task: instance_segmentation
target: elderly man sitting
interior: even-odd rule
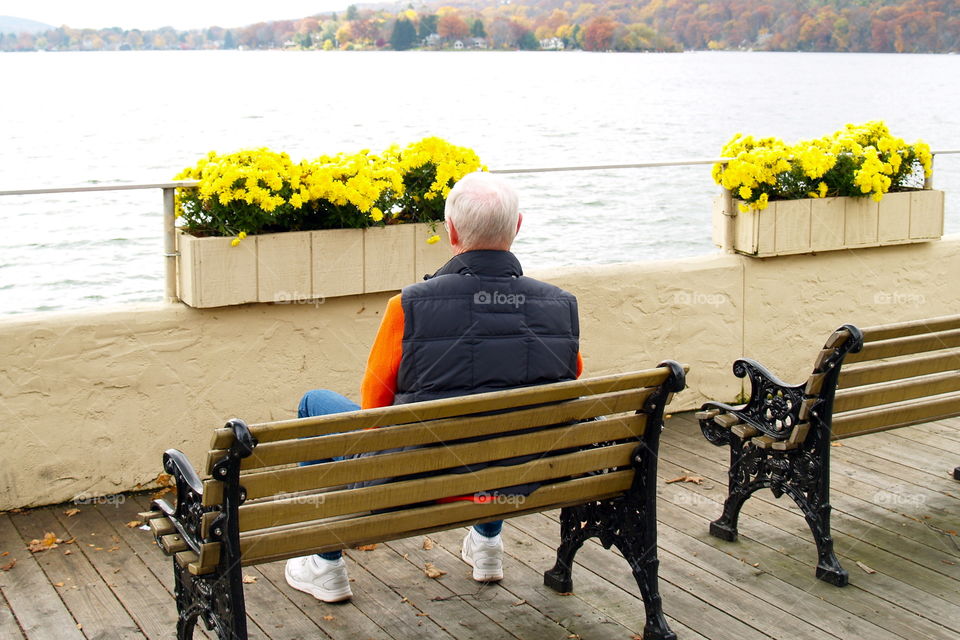
[[[306,417],[577,379],[582,371],[577,303],[573,295],[552,285],[522,275],[521,265],[509,250],[522,222],[516,192],[503,180],[490,174],[477,172],[463,177],[450,192],[445,207],[445,223],[454,257],[426,281],[406,287],[389,301],[369,356],[361,388],[361,406],[334,392],[322,390],[309,391],[300,402],[299,417]],[[345,600],[353,596],[341,551],[289,559],[285,572],[287,583],[327,603]],[[489,582],[503,579],[501,521],[474,525],[464,538],[461,554],[478,582]]]

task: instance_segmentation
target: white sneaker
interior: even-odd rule
[[[330,603],[346,600],[352,597],[346,565],[342,557],[335,561],[327,560],[315,555],[288,559],[285,568],[285,577],[288,584],[295,589],[311,594],[319,600]]]
[[[493,582],[502,580],[503,576],[502,558],[503,554],[503,546],[501,534],[491,538],[480,535],[471,527],[470,531],[463,540],[461,554],[462,559],[474,568],[472,574],[474,580],[480,582]]]

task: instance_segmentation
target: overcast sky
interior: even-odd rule
[[[256,22],[285,19],[296,19],[321,12],[340,11],[352,4],[352,0],[277,0],[270,2],[245,2],[238,0],[0,0],[0,15],[30,19],[56,26],[67,25],[74,28],[101,28],[112,27],[148,29],[170,26],[180,29],[187,29],[212,26],[233,27],[248,25]]]

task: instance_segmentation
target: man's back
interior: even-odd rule
[[[578,359],[579,327],[576,298],[558,287],[523,276],[519,262],[510,251],[478,250],[459,254],[429,280],[405,288],[401,294],[404,328],[395,402],[404,403],[575,379],[579,373]]]

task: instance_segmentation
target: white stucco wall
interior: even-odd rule
[[[38,314],[0,321],[0,509],[60,502],[82,495],[105,495],[148,484],[159,472],[162,451],[171,447],[183,449],[199,466],[214,428],[234,416],[252,422],[293,417],[300,394],[308,388],[325,387],[356,397],[365,358],[389,293],[330,299],[323,304],[255,305],[197,311],[181,305],[128,306],[73,314]],[[668,357],[691,365],[688,390],[678,395],[671,410],[695,408],[707,399],[731,400],[740,390],[740,381],[729,372],[732,361],[743,354],[761,360],[790,382],[805,379],[816,352],[833,329],[844,323],[870,325],[960,312],[960,236],[924,244],[764,259],[719,254],[683,260],[549,270],[531,274],[564,287],[579,296],[585,376],[652,367]]]

